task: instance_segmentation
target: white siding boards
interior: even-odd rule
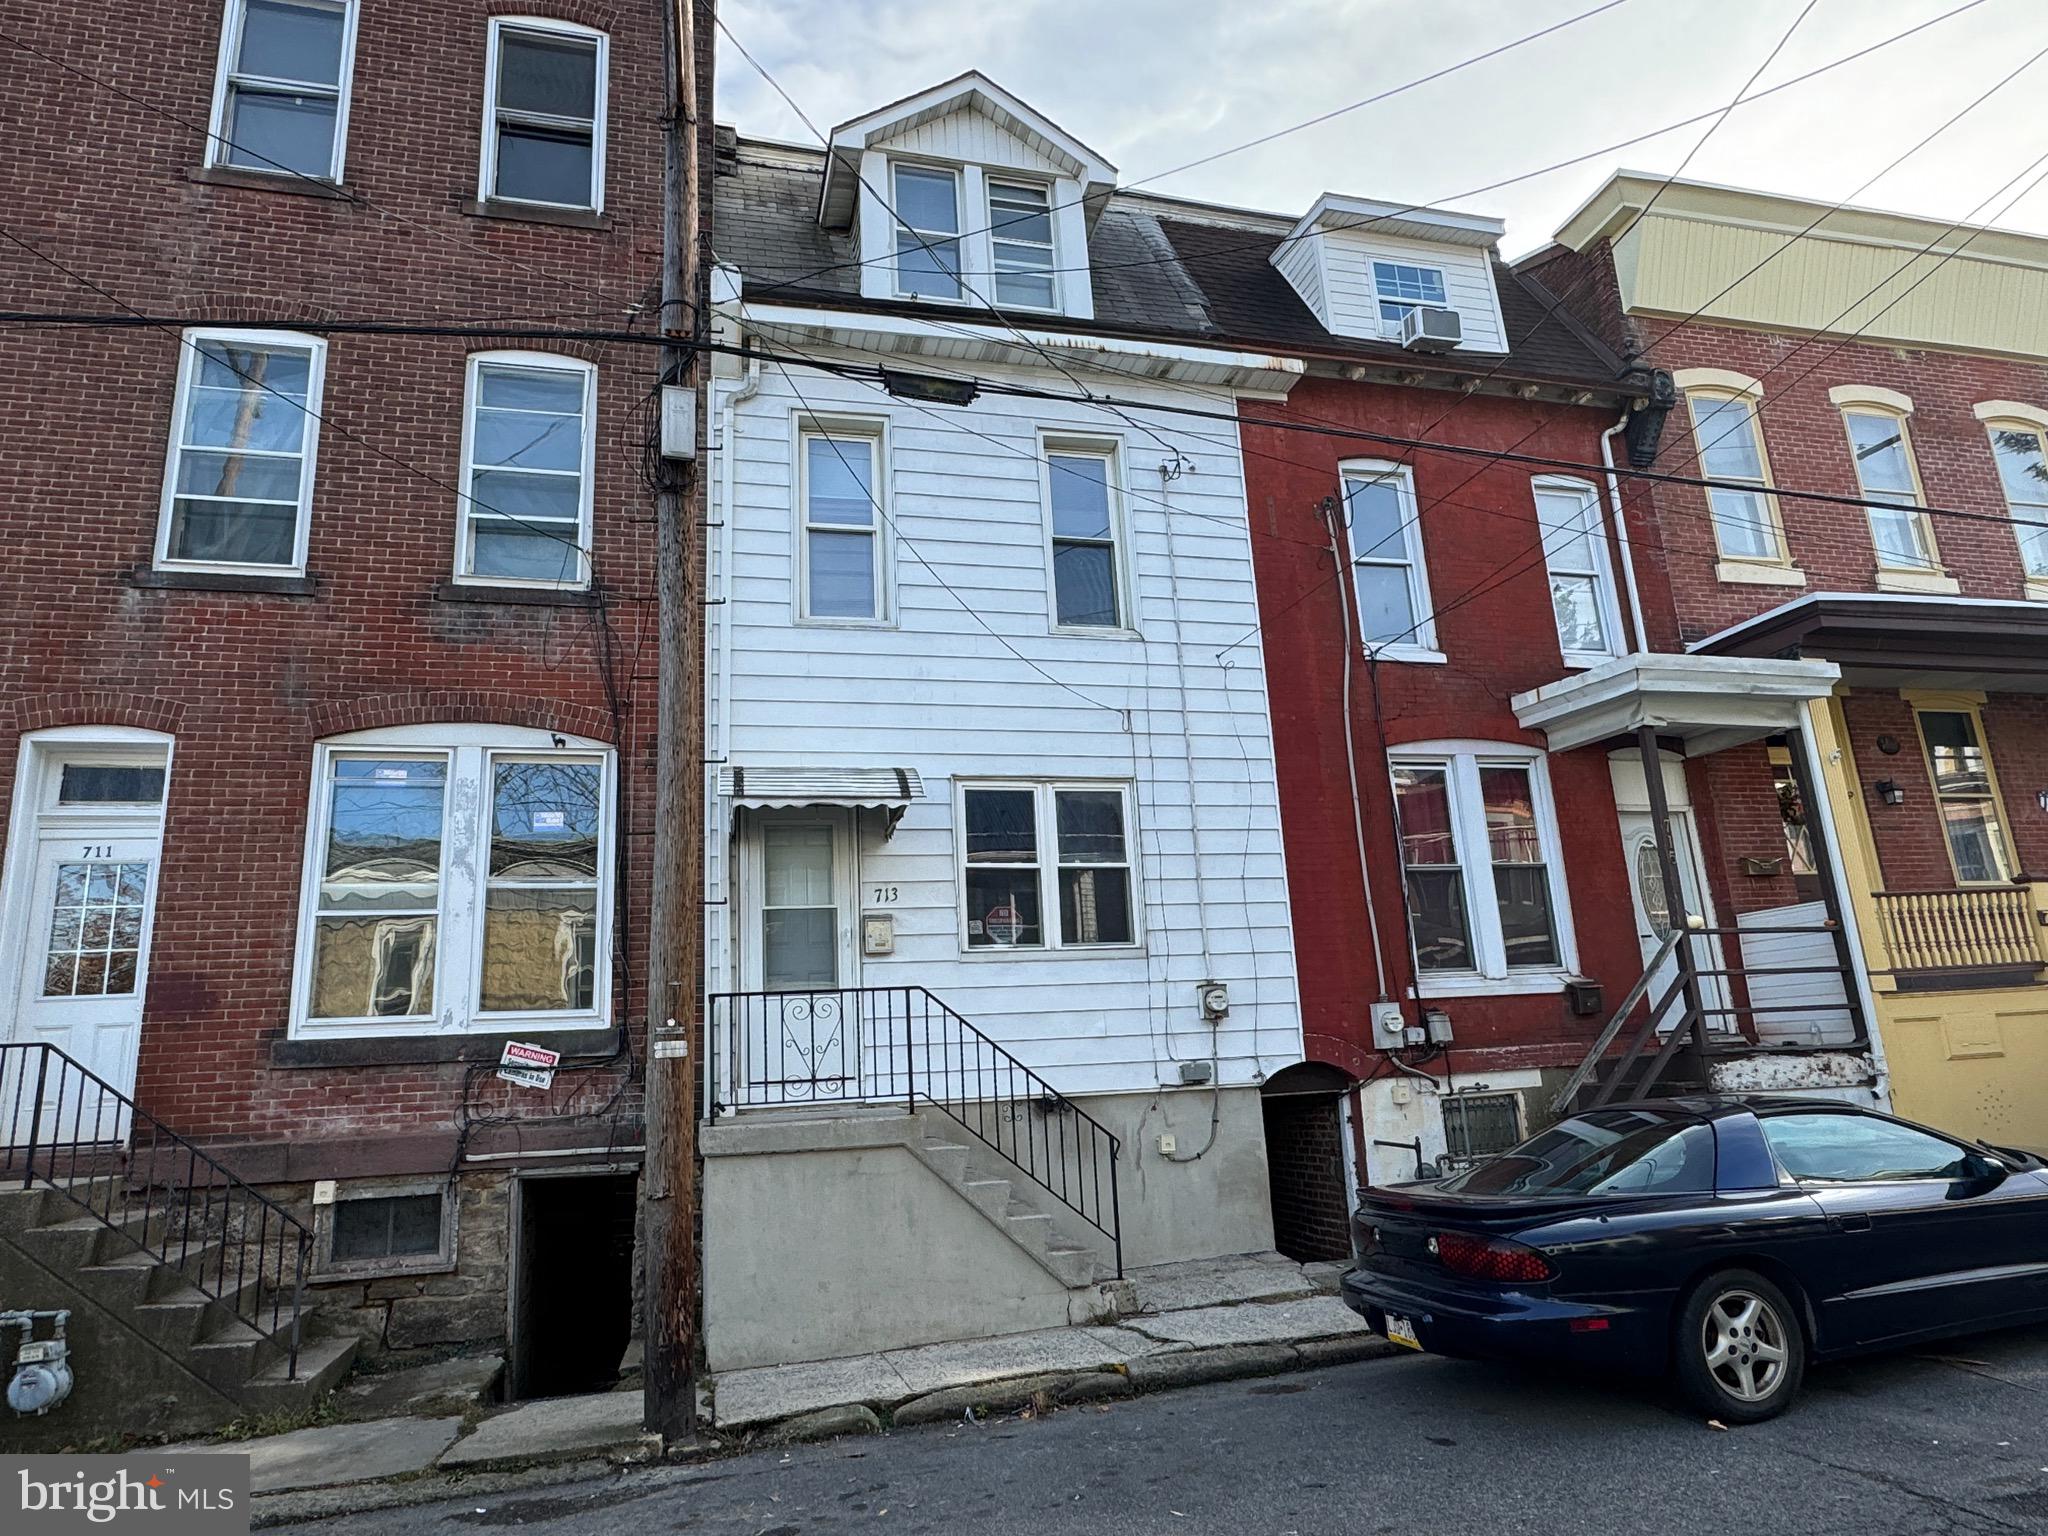
[[[1418,301],[1457,312],[1462,329],[1459,352],[1503,353],[1508,345],[1491,263],[1504,226],[1498,220],[1447,210],[1381,203],[1324,193],[1276,249],[1271,259],[1326,329],[1335,335],[1372,340],[1389,340],[1392,321],[1384,305]]]
[[[893,953],[863,953],[862,932],[844,947],[840,986],[924,986],[1065,1093],[1146,1092],[1183,1081],[1179,1063],[1217,1060],[1222,1084],[1244,1085],[1302,1058],[1273,760],[1241,470],[1234,441],[1207,443],[1163,483],[1175,417],[1131,423],[1095,407],[986,395],[968,408],[912,405],[859,380],[767,362],[751,380],[721,378],[710,403],[717,428],[707,661],[709,991],[759,987],[760,920],[744,888],[760,817],[805,813],[740,810],[715,787],[720,770],[784,767],[911,770],[923,784],[892,833],[885,809],[838,813],[852,823],[846,918],[893,918]],[[969,942],[963,878],[963,785],[1037,789],[1040,843],[1057,838],[1056,791],[1124,788],[1135,943],[1021,948]],[[877,442],[882,620],[858,625],[803,620],[799,442],[819,427]],[[1085,630],[1056,625],[1047,458],[1065,453],[1106,454],[1115,478],[1110,565],[1090,554],[1087,581],[1114,572],[1118,623]],[[1198,1008],[1197,983],[1211,976],[1229,984],[1230,1015],[1213,1031]],[[1057,924],[1060,858],[1042,848],[1045,923]],[[1175,388],[1158,399],[1231,408],[1231,391]],[[1148,385],[1118,382],[1119,396],[1144,398]]]

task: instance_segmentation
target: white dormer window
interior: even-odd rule
[[[1399,336],[1407,314],[1418,307],[1447,308],[1448,304],[1444,272],[1438,268],[1375,260],[1372,264],[1375,291],[1382,328],[1388,336]]]
[[[962,298],[959,175],[948,169],[899,163],[893,167],[892,200],[897,219],[896,244],[896,284],[898,295],[957,301]]]
[[[996,305],[1049,309],[1057,308],[1052,208],[1049,189],[1045,185],[990,179],[987,184]]]

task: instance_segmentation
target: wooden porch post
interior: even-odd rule
[[[1686,1009],[1686,1021],[1692,1030],[1694,1046],[1703,1053],[1706,1045],[1703,1004],[1677,856],[1673,839],[1669,808],[1661,773],[1661,757],[1654,728],[1646,724],[1637,728],[1637,743],[1643,768],[1656,845],[1665,888],[1667,918],[1674,929],[1684,935],[1673,951],[1679,969]]]

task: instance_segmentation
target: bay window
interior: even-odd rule
[[[1391,769],[1411,935],[1423,994],[1554,989],[1574,962],[1556,822],[1540,753],[1507,745],[1450,743],[1403,746],[1392,758]]]
[[[293,1028],[300,1035],[375,1035],[466,1030],[599,1027],[608,1015],[612,770],[610,749],[537,730],[477,726],[414,726],[337,738],[317,748]]]

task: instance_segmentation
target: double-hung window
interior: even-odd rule
[[[315,338],[292,333],[194,330],[183,335],[155,564],[254,574],[294,574],[304,571],[325,347]]]
[[[603,206],[608,41],[604,33],[571,23],[533,18],[493,18],[489,35],[480,188],[480,198],[598,212]]]
[[[1114,450],[1047,445],[1044,457],[1049,505],[1054,623],[1057,628],[1115,628],[1123,623],[1117,548],[1121,496]]]
[[[1066,949],[1130,946],[1137,942],[1129,792],[1124,784],[965,784],[961,789],[963,931],[968,950],[1031,948]],[[1046,908],[1049,899],[1055,908],[1049,921]]]
[[[357,9],[356,0],[227,0],[206,159],[206,164],[336,181],[341,177]]]
[[[1391,765],[1413,944],[1424,989],[1434,995],[1453,995],[1464,985],[1496,983],[1512,991],[1517,981],[1552,988],[1572,960],[1557,830],[1540,755],[1519,748],[1453,745],[1439,749],[1422,744],[1398,750]]]
[[[608,1012],[612,770],[609,750],[537,730],[478,726],[416,726],[335,739],[317,749],[294,1026],[306,1034],[384,1034],[486,1028],[592,1027]]]
[[[1446,285],[1442,269],[1375,259],[1372,263],[1374,287],[1382,329],[1387,336],[1398,336],[1407,314],[1418,307],[1448,308]]]
[[[799,616],[807,620],[874,622],[884,619],[880,462],[883,443],[878,431],[818,426],[803,430],[799,437],[800,525],[798,532]]]
[[[1919,727],[1925,745],[1940,818],[1957,880],[1964,885],[2010,882],[2014,869],[1988,756],[1981,737],[1976,713],[1967,709],[1917,711]]]
[[[1928,573],[1938,568],[1927,517],[1921,510],[1921,499],[1904,416],[1876,409],[1851,407],[1844,410],[1844,421],[1861,491],[1865,503],[1879,568]]]
[[[1992,420],[1987,422],[1991,446],[2027,577],[2036,583],[2048,582],[2048,428],[2024,420]]]
[[[956,301],[962,297],[961,268],[960,178],[954,171],[930,166],[897,163],[892,169],[892,200],[897,223],[895,243],[897,295]]]
[[[1412,473],[1407,466],[1389,462],[1361,461],[1341,465],[1345,513],[1360,635],[1368,651],[1395,657],[1435,656],[1436,638]]]
[[[1613,575],[1604,538],[1598,491],[1585,482],[1540,477],[1532,483],[1562,654],[1567,665],[1587,666],[1620,653],[1620,629]]]
[[[462,581],[577,588],[587,583],[593,495],[595,368],[579,360],[541,353],[474,353],[468,364],[457,576]]]
[[[1693,392],[1687,398],[1702,475],[1719,483],[1709,489],[1708,495],[1717,545],[1728,560],[1783,564],[1785,554],[1769,489],[1755,413],[1747,394]]]
[[[1017,306],[1041,309],[1057,308],[1051,193],[1046,185],[990,179],[987,184],[991,248],[994,270],[995,302],[1000,306]]]

